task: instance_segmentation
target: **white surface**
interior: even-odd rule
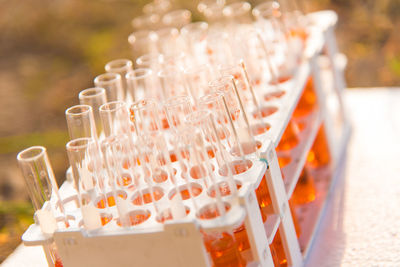
[[[346,91],[346,97],[349,113],[353,122],[353,133],[350,143],[345,179],[342,184],[338,184],[334,195],[329,204],[306,266],[316,267],[333,266],[400,266],[400,179],[400,165],[398,161],[400,157],[400,89],[364,89]],[[40,247],[25,247],[21,245],[15,251],[2,265],[2,267],[35,266],[46,266],[44,254]]]
[[[307,266],[364,266],[400,266],[400,167],[399,161],[400,157],[400,89],[381,89],[375,90],[365,89],[346,91],[346,98],[347,106],[353,125],[353,132],[348,153],[347,167],[345,171],[345,180],[341,180],[342,186],[338,185],[329,205],[313,247]]]

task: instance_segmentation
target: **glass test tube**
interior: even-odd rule
[[[178,28],[179,29],[186,25],[186,24],[190,23],[191,19],[191,13],[189,10],[183,9],[179,9],[177,10],[171,11],[167,13],[162,17],[162,21],[165,26]]]
[[[105,187],[105,173],[102,166],[101,155],[96,142],[91,138],[83,137],[68,142],[66,146],[69,160],[72,169],[75,185],[78,192],[79,205],[81,209],[83,225],[86,230],[94,230],[99,228],[111,221],[112,215],[108,213],[101,213],[98,208],[100,206],[108,207],[107,203],[100,201],[104,199],[103,191]]]
[[[43,234],[46,235],[52,235],[59,227],[64,228],[69,226],[68,220],[66,216],[63,204],[58,191],[58,186],[50,163],[47,155],[46,148],[39,146],[33,146],[18,153],[17,158],[18,163],[24,177],[26,186],[27,188],[35,210],[35,216]],[[54,266],[59,267],[63,266],[54,242],[43,246],[44,249],[49,262],[51,262]],[[60,227],[57,223],[57,216],[61,216],[65,224]]]
[[[176,96],[178,97],[173,97],[166,100],[164,104],[165,113],[166,113],[169,125],[174,128],[178,131],[183,127],[185,127],[184,120],[186,116],[192,112],[193,112],[193,107],[189,96]]]
[[[100,114],[101,119],[103,124],[105,136],[107,137],[113,135],[117,136],[120,135],[126,135],[131,133],[130,121],[129,118],[129,113],[125,102],[121,101],[110,102],[106,103],[99,108]]]
[[[120,74],[121,78],[122,85],[125,98],[124,100],[130,102],[132,102],[132,98],[133,97],[128,94],[128,87],[126,78],[126,74],[131,71],[133,70],[133,64],[131,60],[125,59],[118,59],[108,62],[105,66],[105,68],[106,72],[111,73],[115,73]]]
[[[209,88],[208,83],[215,78],[213,72],[211,68],[212,67],[207,64],[195,66],[184,69],[184,74],[187,86],[193,99],[196,104],[198,99],[203,96],[207,94],[211,93]]]
[[[67,109],[65,113],[66,117],[69,134],[71,140],[83,137],[89,137],[93,138],[97,141],[97,134],[96,125],[94,119],[93,110],[91,106],[87,105],[77,105]]]
[[[200,110],[188,115],[186,119],[194,128],[190,129],[191,134],[189,138],[191,142],[188,165],[189,173],[191,178],[203,180],[207,189],[211,201],[205,203],[201,203],[196,215],[203,220],[208,220],[216,218],[220,216],[225,216],[230,209],[238,205],[236,184],[233,179],[231,173],[219,178],[214,174],[214,168],[211,162],[209,155],[206,150],[206,141],[211,142],[216,158],[219,158],[219,162],[222,167],[226,165],[225,157],[222,146],[218,138],[218,135],[210,111]],[[250,249],[250,245],[245,227],[243,221],[236,224],[231,231],[203,231],[205,244],[207,249],[210,253],[215,266],[225,266],[228,264],[238,265],[245,264],[246,260],[240,253],[241,252]]]
[[[219,139],[226,142],[228,154],[236,157],[229,160],[229,168],[225,167],[224,171],[230,170],[234,176],[245,172],[252,166],[252,162],[246,159],[247,155],[253,153],[254,149],[251,147],[244,145],[239,145],[241,141],[239,136],[236,132],[235,127],[230,123],[229,112],[226,110],[222,93],[216,91],[216,93],[205,96],[199,100],[199,107],[203,109],[208,109],[212,111],[216,119],[218,130]],[[260,184],[257,186],[255,190],[259,205],[263,221],[266,221],[268,215],[273,213],[272,204],[267,185],[265,175],[261,180]],[[258,147],[258,143],[256,143],[256,147]]]
[[[144,14],[134,18],[131,22],[131,24],[135,30],[139,31],[140,30],[156,30],[159,26],[160,28],[160,17],[158,14],[154,14],[148,13],[150,14]]]
[[[132,33],[129,35],[128,40],[132,48],[133,59],[135,59],[135,60],[140,56],[146,54],[153,54],[158,52],[157,45],[157,36],[153,31],[145,30],[141,30]]]
[[[105,90],[104,88],[93,87],[95,88],[90,88],[83,90],[79,93],[79,100],[81,105],[88,105],[92,107],[93,114],[98,136],[102,136],[101,135],[103,131],[103,128],[100,120],[99,109],[100,106],[107,102]]]
[[[165,99],[172,97],[183,95],[188,95],[188,91],[185,85],[185,83],[182,71],[183,70],[178,67],[174,66],[165,66],[158,74],[158,76],[161,84],[163,97]]]
[[[108,101],[119,101],[117,100],[123,101],[125,96],[124,95],[122,80],[121,75],[116,73],[105,73],[98,76],[94,79],[94,83],[96,87],[104,88],[106,90],[107,100]]]
[[[235,144],[235,147],[231,147],[231,153],[238,155],[248,155],[257,152],[257,146],[252,132],[249,123],[248,117],[234,80],[234,77],[230,75],[226,76],[223,76],[209,83],[210,88],[214,91],[218,91],[223,93],[224,99],[223,97],[225,109],[229,114],[227,122],[231,124],[232,135],[240,142]]]
[[[143,99],[148,98],[152,98],[157,99],[159,96],[157,92],[157,88],[155,79],[156,78],[152,69],[148,68],[139,68],[134,70],[133,70],[126,74],[126,78],[128,85],[128,91],[132,98],[133,102]]]

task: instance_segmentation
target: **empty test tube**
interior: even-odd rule
[[[27,188],[35,210],[35,216],[43,234],[51,236],[58,228],[65,228],[69,226],[68,220],[66,216],[62,200],[59,195],[57,183],[50,163],[47,155],[46,148],[39,146],[34,146],[21,151],[17,156],[18,164],[23,174]],[[63,266],[54,242],[43,246],[48,262],[57,267]],[[64,224],[57,224],[57,217],[61,217]]]

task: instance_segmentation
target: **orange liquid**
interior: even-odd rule
[[[289,32],[290,36],[299,38],[300,39],[305,43],[309,35],[305,29],[301,27],[296,27],[291,29],[290,30]]]
[[[154,201],[157,201],[163,197],[164,193],[159,189],[154,189],[153,192],[153,198],[150,193],[151,192],[147,192],[143,193],[142,197],[139,195],[132,201],[134,205],[139,205],[151,203],[153,200],[154,198]]]
[[[314,201],[316,197],[316,193],[313,181],[313,179],[306,170],[307,169],[303,169],[298,182],[291,198],[291,202],[295,205],[300,205],[308,203]]]
[[[61,259],[56,259],[55,263],[55,267],[63,267],[63,265],[61,261]]]
[[[246,266],[246,263],[241,256],[238,247],[237,243],[234,239],[229,233],[224,232],[221,234],[217,234],[213,235],[209,234],[204,234],[204,238],[205,246],[210,253],[213,264],[214,267],[242,267]]]
[[[247,155],[256,152],[262,146],[261,142],[257,142],[259,141],[255,142],[251,142],[241,143],[240,146],[236,145],[232,148],[231,153],[236,156],[241,156],[241,152],[243,152],[244,155]],[[243,150],[241,151],[240,152],[240,147]]]
[[[256,136],[259,135],[260,135],[268,131],[271,127],[269,124],[265,123],[258,123],[260,124],[256,124],[251,126],[251,130],[252,134]]]
[[[280,168],[284,168],[285,167],[291,162],[291,158],[287,156],[278,156],[278,161]]]
[[[298,145],[299,141],[297,135],[297,129],[292,121],[290,121],[287,126],[287,127],[284,132],[278,145],[276,148],[277,151],[287,151],[292,149]]]
[[[231,162],[228,164],[223,166],[219,171],[220,175],[225,176],[226,176],[228,175],[229,168],[232,173],[233,175],[237,175],[243,173],[252,167],[252,162],[248,160],[237,160],[232,162]]]
[[[264,106],[266,107],[261,107],[259,111],[255,111],[253,114],[253,117],[257,119],[258,118],[260,117],[260,113],[263,118],[270,116],[278,111],[278,108],[273,106]]]
[[[233,231],[234,235],[235,238],[238,245],[237,244],[239,252],[244,251],[250,249],[250,244],[245,226],[243,223],[242,225]]]
[[[273,214],[273,210],[272,203],[268,189],[265,174],[255,192],[256,194],[263,222],[266,222],[267,218],[267,216]]]
[[[132,226],[140,224],[147,220],[150,216],[150,213],[139,213],[141,214],[130,215],[129,218],[130,225]]]
[[[192,193],[192,197],[196,197],[197,196],[202,192],[202,188],[200,187],[195,186],[191,186],[191,193],[187,188],[183,188],[180,192],[182,199],[182,200],[186,200],[190,198]],[[175,192],[171,195],[170,199],[173,199],[176,194]]]
[[[272,85],[276,85],[280,83],[283,83],[291,79],[293,77],[291,76],[282,76],[278,77],[275,81],[272,81],[268,82]]]
[[[270,101],[272,100],[281,98],[284,94],[285,96],[285,91],[279,90],[281,91],[276,91],[268,93],[264,95],[264,100],[266,101]]]
[[[168,178],[168,174],[164,171],[160,169],[156,169],[153,174],[153,179],[156,183],[160,183],[165,182]]]
[[[115,205],[115,200],[114,196],[111,195],[107,197],[107,202],[109,207],[111,207]],[[97,202],[97,208],[102,209],[104,209],[106,206],[105,200],[103,197],[101,200]],[[126,199],[126,195],[120,194],[118,194],[118,198],[119,197],[123,199]]]
[[[127,176],[124,176],[119,179],[117,179],[117,184],[120,186],[127,186],[131,184],[132,183],[132,179],[131,177],[126,175]]]
[[[307,156],[307,164],[315,168],[325,166],[331,162],[330,152],[329,149],[328,145],[324,128],[324,126],[322,125],[317,135],[313,145]]]
[[[229,186],[227,182],[222,182],[218,184],[219,190],[222,197],[227,196],[231,194],[231,191]],[[210,197],[214,197],[213,198],[216,196],[216,192],[215,188],[212,188],[209,193]],[[241,185],[237,183],[236,186],[238,191],[241,187]]]
[[[286,266],[288,265],[286,256],[283,245],[280,235],[279,228],[271,244],[271,251],[273,255],[274,261],[274,266],[278,267],[281,266]]]
[[[202,178],[208,174],[207,168],[202,165],[195,165],[197,166],[193,166],[190,170],[190,173],[191,177],[195,179],[199,179]],[[213,172],[215,168],[212,164],[211,167],[211,168]]]
[[[291,202],[292,201],[289,201],[289,205],[295,229],[297,238],[299,238],[301,233],[301,229],[300,225],[298,221],[297,215],[295,211]]]
[[[310,77],[307,82],[302,95],[295,110],[294,111],[293,116],[296,117],[301,117],[307,115],[314,110],[317,106],[317,95],[316,97],[313,81],[311,77]]]
[[[112,216],[110,215],[101,215],[101,222],[103,226],[110,222],[112,220]]]

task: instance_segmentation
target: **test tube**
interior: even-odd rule
[[[163,123],[160,118],[160,114],[157,103],[154,99],[143,99],[132,104],[130,108],[130,117],[131,121],[134,125],[139,136],[146,133],[150,133],[154,131],[160,131],[166,127],[167,125],[167,129],[169,127],[166,117]]]
[[[237,24],[237,23],[244,24],[249,24],[252,22],[251,13],[250,14],[251,9],[251,5],[247,2],[242,1],[238,1],[230,4],[226,6],[223,10],[223,15],[231,22]]]
[[[227,155],[224,151],[220,140],[219,140],[215,125],[210,111],[200,110],[187,116],[186,119],[192,126],[191,133],[189,138],[191,142],[188,165],[188,167],[191,178],[203,180],[207,189],[209,197],[209,201],[200,204],[197,215],[200,220],[209,220],[214,218],[227,216],[230,209],[238,208],[237,191],[236,185],[229,170],[227,174],[218,178],[214,171],[213,166],[206,150],[206,141],[211,142],[217,160],[218,167],[225,166],[227,161],[224,159]],[[218,231],[207,232],[207,230],[203,231],[206,248],[210,253],[215,266],[226,266],[227,263],[245,264],[246,260],[241,256],[240,252],[250,249],[250,246],[246,230],[242,220],[233,225],[231,231],[226,231],[222,232]]]
[[[51,235],[60,227],[57,223],[57,217],[61,217],[65,224],[61,228],[69,227],[62,200],[59,195],[57,183],[49,160],[47,155],[46,148],[41,146],[34,146],[21,151],[17,156],[17,160],[25,181],[35,212],[35,217],[43,234],[47,236]],[[48,262],[57,267],[63,266],[61,260],[57,252],[57,249],[54,242],[43,246]]]
[[[83,137],[89,137],[93,138],[97,141],[97,134],[92,107],[88,105],[77,105],[67,109],[65,113],[66,117],[69,134],[71,140]]]
[[[234,154],[243,156],[245,155],[249,155],[255,152],[257,153],[257,145],[254,138],[253,134],[251,130],[248,118],[247,113],[244,108],[243,102],[235,83],[233,75],[226,75],[228,76],[223,76],[209,83],[211,90],[216,91],[222,92],[225,110],[229,115],[227,119],[231,127],[232,135],[236,138],[239,143],[235,143],[235,147],[231,147],[231,152]]]
[[[157,92],[157,88],[154,73],[150,68],[140,68],[133,70],[126,74],[126,77],[128,85],[128,92],[132,97],[133,103],[141,99],[148,98],[152,98],[157,99],[159,96]]]
[[[126,135],[130,134],[131,130],[129,117],[129,113],[125,102],[121,101],[116,101],[112,102],[109,102],[102,105],[99,109],[102,122],[104,128],[104,132],[106,137],[113,135],[117,136],[120,135]]]
[[[109,206],[116,206],[119,216],[116,223],[123,227],[128,227],[140,224],[146,221],[149,217],[148,211],[140,210],[131,210],[129,202],[127,198],[128,193],[137,190],[137,199],[143,199],[141,188],[143,187],[142,183],[145,173],[142,167],[142,161],[139,160],[139,154],[136,148],[138,147],[132,141],[131,137],[127,135],[118,135],[118,137],[114,136],[107,137],[102,143],[102,151],[106,167],[110,177],[109,184],[111,186],[112,192],[106,196]]]
[[[93,114],[98,136],[102,136],[101,135],[103,131],[102,125],[100,120],[99,109],[100,106],[107,102],[105,90],[104,88],[93,87],[95,88],[90,88],[83,90],[79,93],[79,100],[81,105],[88,105],[92,107]]]
[[[185,83],[182,71],[183,70],[178,67],[174,66],[165,66],[158,74],[162,89],[163,97],[165,99],[176,96],[184,95],[188,95],[188,91],[185,85]]]
[[[153,54],[158,52],[157,47],[157,36],[153,31],[145,30],[140,30],[130,34],[128,38],[128,41],[132,48],[133,59],[135,59],[135,60],[140,56],[146,54]]]
[[[102,169],[101,155],[98,147],[94,139],[85,137],[69,141],[66,146],[69,160],[73,174],[75,186],[78,192],[79,205],[82,213],[83,225],[86,230],[94,230],[100,228],[111,220],[112,216],[111,214],[105,213],[101,214],[98,208],[99,206],[99,202],[106,207],[108,203],[102,203],[101,200],[104,199],[103,191],[105,187],[105,174]]]
[[[215,78],[213,72],[211,68],[208,64],[200,65],[189,67],[184,70],[184,74],[187,86],[193,99],[196,104],[198,99],[206,94],[210,93],[210,88],[209,90],[208,83]]]
[[[131,24],[135,30],[153,30],[157,29],[160,25],[160,17],[158,14],[154,14],[148,13],[150,14],[144,14],[134,18],[131,23]]]
[[[203,0],[201,1],[200,1],[197,7],[198,11],[202,13],[205,17],[207,21],[208,22],[214,24],[222,22],[224,18],[223,13],[223,9],[225,5],[226,0]]]
[[[212,111],[214,115],[219,139],[226,141],[226,150],[231,157],[225,157],[228,162],[222,169],[222,173],[232,172],[234,176],[245,172],[251,168],[252,164],[251,160],[248,160],[248,155],[255,152],[253,151],[258,148],[259,144],[257,142],[251,146],[243,145],[243,140],[241,140],[235,126],[230,118],[229,112],[224,101],[224,95],[220,92],[216,92],[200,99],[199,106],[202,109],[207,109]],[[266,222],[268,215],[273,214],[272,203],[266,181],[265,174],[256,186],[255,184],[255,191],[263,221]]]
[[[178,29],[173,27],[165,27],[156,31],[155,33],[158,37],[157,39],[157,43],[158,51],[162,54],[176,54],[181,52],[185,50],[183,41],[181,37]]]
[[[206,40],[208,32],[208,24],[205,22],[194,22],[188,24],[181,29],[181,35],[186,44],[188,54],[190,54],[193,59],[195,64],[199,65],[207,63],[207,59],[204,55],[206,51]]]
[[[185,127],[184,120],[186,116],[192,112],[193,112],[193,109],[191,101],[189,96],[176,96],[178,97],[173,97],[166,100],[164,104],[165,113],[166,113],[168,121],[170,126],[174,128],[178,131],[183,127]]]
[[[100,87],[106,89],[107,101],[115,101],[119,100],[123,101],[125,96],[124,95],[122,80],[121,75],[116,73],[105,73],[98,76],[94,79],[94,83],[96,87]]]
[[[190,23],[191,19],[191,13],[189,10],[183,9],[179,9],[177,10],[171,11],[167,13],[162,17],[162,21],[165,26],[178,28],[179,29],[186,25],[186,24]]]
[[[106,72],[111,73],[115,73],[120,74],[123,89],[125,98],[125,100],[129,102],[130,101],[132,102],[131,96],[128,93],[128,87],[126,78],[126,74],[131,71],[132,71],[133,64],[131,60],[125,59],[117,59],[109,62],[105,65],[105,68]]]
[[[172,5],[171,1],[167,0],[156,0],[147,4],[143,7],[143,13],[148,14],[157,14],[162,15],[169,11],[171,9]]]

